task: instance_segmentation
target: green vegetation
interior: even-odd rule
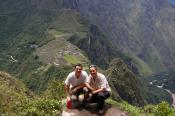
[[[139,107],[133,106],[124,101],[120,102],[117,102],[111,99],[108,99],[106,102],[112,105],[120,108],[124,111],[130,115],[128,116],[174,116],[175,114],[175,109],[170,106],[167,102],[163,101],[160,103],[156,105],[146,105],[142,108],[143,107]]]
[[[57,100],[53,99],[37,99],[29,103],[24,106],[21,112],[17,113],[18,115],[23,116],[49,116],[47,115],[52,116],[57,116],[61,114],[61,102]]]
[[[147,63],[146,63],[141,59],[134,55],[127,53],[127,56],[130,57],[131,57],[131,58],[136,66],[137,66],[137,68],[139,71],[140,75],[149,75],[153,73],[152,68],[150,68],[150,65],[149,67]]]
[[[163,88],[166,89],[167,89],[174,93],[175,91],[175,86],[174,81],[173,81],[175,77],[174,78],[175,72],[175,70],[171,69],[173,70],[165,71],[160,73],[145,77],[144,79],[147,83],[148,82],[154,81],[153,83],[153,85],[157,85],[161,86],[163,84],[164,85]],[[155,81],[153,80],[157,80]]]
[[[145,104],[145,103],[142,93],[141,95],[140,83],[138,77],[137,77],[130,71],[125,63],[120,59],[114,59],[110,64],[110,68],[109,68],[106,76],[110,78],[108,79],[111,87],[115,94],[113,96],[116,100],[120,100],[120,99],[124,100],[133,105],[140,106],[146,105]],[[116,94],[117,92],[118,94],[118,95]]]
[[[153,103],[159,103],[161,101],[165,100],[169,102],[171,105],[172,101],[172,97],[170,93],[165,90],[166,89],[172,91],[170,92],[174,92],[175,91],[174,86],[175,88],[174,81],[173,83],[175,71],[174,70],[170,70],[168,71],[167,71],[156,74],[149,76],[147,76],[143,78],[141,78],[142,82],[142,83],[146,85],[144,89],[145,93],[149,93],[146,99],[150,102]],[[162,88],[158,88],[157,86],[162,86]],[[152,100],[152,101],[149,101],[150,97]],[[150,82],[152,82],[152,85],[150,85]],[[154,100],[156,102],[152,102]]]
[[[42,97],[37,98],[33,100],[29,103],[24,106],[22,112],[19,113],[19,115],[26,116],[32,115],[43,116],[49,116],[47,115],[54,116],[61,115],[62,108],[62,104],[61,102],[63,101],[61,101],[65,95],[64,94],[64,87],[62,82],[58,81],[52,81],[49,85],[47,89],[41,96]]]
[[[36,115],[39,116],[46,116],[50,115],[54,116],[62,114],[61,113],[62,108],[61,99],[63,99],[64,95],[64,87],[62,82],[58,81],[51,81],[46,91],[41,94],[41,96],[37,96],[33,94],[27,89],[26,88],[23,83],[13,77],[10,76],[10,75],[0,71],[0,113],[2,115],[8,115],[13,116],[11,115],[26,116]]]
[[[53,115],[60,115],[62,108],[61,101],[64,96],[63,80],[72,69],[71,65],[77,63],[81,62],[87,65],[88,62],[85,54],[77,48],[75,50],[79,53],[80,52],[79,56],[70,54],[62,55],[64,65],[64,60],[70,64],[67,66],[54,65],[50,62],[46,62],[35,52],[40,48],[53,42],[58,39],[58,40],[65,39],[62,43],[58,41],[59,44],[51,44],[51,46],[55,46],[63,51],[67,51],[62,48],[67,48],[69,43],[66,41],[68,40],[78,46],[82,49],[85,50],[92,62],[106,68],[111,60],[115,57],[120,57],[125,59],[129,58],[124,55],[120,54],[117,50],[113,48],[113,44],[109,42],[97,26],[88,24],[88,21],[77,12],[70,9],[66,9],[56,6],[56,8],[45,5],[44,7],[34,3],[24,0],[16,1],[6,0],[5,2],[1,2],[0,7],[0,65],[0,70],[4,70],[22,80],[21,82],[7,74],[3,73],[0,73],[0,98],[0,114],[5,115]],[[115,70],[117,75],[111,76],[111,84],[116,93],[115,98],[119,92],[119,98],[126,100],[133,104],[140,105],[144,102],[137,86],[137,78],[127,69],[125,65],[119,65],[119,69]],[[147,106],[144,110],[149,112],[150,114],[161,115],[165,114],[170,115],[174,114],[174,110],[168,106],[168,104],[164,102],[156,106]],[[132,57],[142,75],[143,74],[149,74],[153,72],[147,64],[137,57]],[[143,112],[124,102],[119,106],[121,107],[132,115],[136,115]],[[59,53],[55,49],[47,48],[48,52]],[[153,61],[151,64],[156,65]],[[26,85],[30,90],[28,90],[25,86]],[[30,92],[31,89],[34,93]],[[23,81],[26,84],[22,84]],[[153,108],[155,110],[149,110]],[[43,56],[47,59],[48,57]],[[86,65],[85,69],[87,69]]]
[[[160,103],[155,107],[154,115],[155,113],[155,116],[174,116],[175,114],[175,109],[171,107],[170,106],[167,102],[164,101]]]
[[[27,89],[26,88],[23,83],[8,74],[4,73],[5,72],[0,72],[0,101],[0,114],[5,115],[9,115],[28,116],[33,115],[42,116],[46,116],[50,115],[54,116],[61,115],[62,109],[66,106],[63,106],[62,101],[65,98],[64,87],[63,81],[57,81],[59,80],[51,81],[50,83],[45,91],[39,96],[37,96],[33,94]],[[143,107],[139,107],[133,106],[124,101],[118,102],[115,101],[111,99],[108,99],[105,101],[115,107],[118,107],[126,113],[131,116],[174,116],[175,114],[175,109],[170,106],[167,102],[162,102],[156,105],[147,105]]]
[[[80,59],[79,61],[78,57],[71,55],[66,54],[64,57],[64,58],[68,63],[72,64],[76,64],[80,62]]]
[[[28,101],[28,100],[33,98],[34,96],[25,86],[23,83],[6,73],[2,72],[0,72],[0,114],[14,115],[19,112],[20,112],[20,111],[23,106],[24,103],[25,105]]]
[[[49,28],[53,28],[57,30],[58,31],[70,33],[81,32],[87,31],[87,26],[88,22],[87,24],[88,21],[77,12],[73,10],[69,9],[62,9],[62,11],[57,18],[57,19],[51,22]]]
[[[43,62],[42,58],[37,54],[35,54],[37,49],[48,43],[56,38],[61,37],[65,34],[78,33],[86,32],[87,28],[86,21],[78,12],[67,9],[63,9],[62,7],[56,8],[50,7],[46,5],[45,7],[41,7],[34,3],[35,4],[25,1],[21,1],[15,2],[9,0],[5,2],[1,2],[0,6],[3,10],[0,11],[0,53],[0,70],[3,70],[22,80],[26,85],[30,89],[37,93],[41,93],[46,89],[49,82],[56,79],[62,80],[67,74],[71,69],[72,71],[71,65],[58,67],[52,65],[48,65],[48,62]],[[65,57],[72,63],[68,57]],[[13,56],[14,60],[11,60]],[[58,45],[57,47],[62,47]],[[36,5],[34,8],[34,4]]]
[[[45,65],[47,66],[38,68],[38,71],[34,71],[31,73],[25,78],[23,78],[25,84],[26,82],[29,89],[30,89],[37,93],[41,93],[43,91],[47,88],[48,84],[49,83],[54,80],[58,80],[63,81],[67,75],[72,69],[72,67],[63,67],[59,68],[51,65]]]
[[[35,54],[37,54],[38,55],[40,60],[48,64],[48,63],[56,65],[61,67],[66,65],[67,66],[71,66],[72,64],[81,63],[87,65],[89,61],[85,55],[85,53],[77,47],[76,46],[71,44],[71,43],[66,40],[71,37],[74,34],[66,33],[65,33],[63,34],[51,41],[39,48],[37,48]],[[54,36],[54,33],[57,31],[52,29],[53,30],[48,30],[49,33]]]
[[[135,106],[133,106],[129,104],[126,102],[117,102],[111,99],[107,99],[106,102],[116,107],[118,107],[122,109],[122,110],[127,112],[130,116],[141,116],[139,115],[143,114],[142,110]]]
[[[63,36],[65,33],[60,31],[50,30],[49,30],[52,35],[56,38]]]

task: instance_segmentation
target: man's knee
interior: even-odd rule
[[[97,96],[99,99],[107,99],[110,95],[110,93],[108,92],[99,92]]]
[[[97,95],[97,97],[100,101],[101,100],[105,98],[103,92],[99,92]]]
[[[75,95],[71,95],[71,97],[70,97],[72,101],[74,101],[78,100],[77,96]]]
[[[78,96],[78,100],[81,102],[85,101],[84,100],[84,94],[82,94]]]
[[[83,87],[83,91],[85,94],[90,92],[88,88],[87,87]]]

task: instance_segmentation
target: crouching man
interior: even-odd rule
[[[74,101],[79,100],[77,101],[83,102],[84,98],[84,92],[85,94],[88,90],[85,86],[85,84],[87,80],[88,76],[86,72],[81,70],[83,69],[83,68],[81,64],[77,64],[76,66],[75,64],[74,71],[70,73],[67,77],[65,81],[65,89],[67,96],[67,101]]]
[[[91,90],[91,93],[88,95],[90,96],[89,99],[90,97],[89,101],[92,102],[97,102],[97,109],[99,114],[103,114],[104,112],[104,108],[103,110],[105,99],[107,99],[110,95],[111,90],[110,88],[106,78],[103,74],[97,72],[97,67],[95,65],[91,65],[89,68],[90,72],[90,74],[87,80],[86,86]]]

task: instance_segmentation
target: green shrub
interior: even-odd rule
[[[52,116],[59,115],[61,112],[61,102],[57,100],[53,99],[43,99],[39,98],[41,99],[37,99],[28,104],[25,105],[22,112],[21,112],[17,115],[26,116],[48,116],[48,115]]]
[[[54,81],[56,80],[52,81],[49,85],[48,88],[44,93],[43,97],[47,98],[60,100],[61,99],[65,96],[64,89],[64,85],[62,81],[61,82],[59,81]]]
[[[155,112],[155,105],[149,105],[151,104],[144,106],[143,110],[144,110],[145,113],[151,113]]]
[[[168,102],[163,101],[157,105],[146,105],[143,109],[146,114],[149,114],[155,116],[175,116],[175,111],[168,103]]]
[[[171,107],[170,106],[167,102],[163,101],[157,105],[155,109],[155,113],[154,111],[155,116],[175,116],[175,110]]]
[[[112,105],[120,108],[121,109],[125,111],[130,115],[128,116],[141,116],[139,115],[143,114],[143,112],[139,107],[133,106],[126,102],[125,101],[121,102],[117,102],[111,99],[108,99],[106,102]]]

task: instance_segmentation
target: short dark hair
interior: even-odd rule
[[[97,66],[93,64],[89,66],[89,69],[93,67],[96,69],[97,69]]]
[[[82,64],[78,63],[79,64],[75,64],[74,67],[75,69],[77,65],[78,66],[82,67]]]

